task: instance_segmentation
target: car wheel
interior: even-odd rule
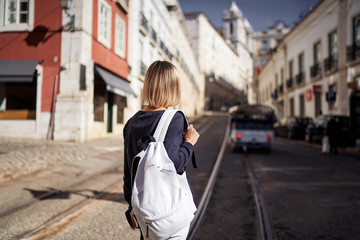
[[[309,143],[311,142],[311,138],[310,134],[306,133],[305,136],[305,141]]]

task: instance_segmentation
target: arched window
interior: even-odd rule
[[[233,23],[231,21],[230,26],[230,33],[232,36],[233,32]]]

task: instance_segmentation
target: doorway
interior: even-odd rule
[[[114,97],[114,93],[110,92],[108,92],[108,110],[107,127],[107,132],[109,133],[113,132],[113,107]]]

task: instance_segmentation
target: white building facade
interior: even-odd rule
[[[192,116],[197,113],[202,109],[201,91],[202,79],[194,54],[184,31],[179,22],[182,15],[181,10],[177,1],[173,1],[151,0],[147,1],[143,0],[132,0],[130,4],[129,29],[129,64],[131,69],[130,73],[131,85],[137,96],[130,99],[127,110],[130,116],[142,108],[140,98],[147,67],[156,60],[164,60],[172,62],[177,68],[180,76],[182,92],[182,99],[178,107],[182,109],[187,116]]]
[[[355,114],[356,109],[360,110],[360,106],[355,106],[353,102],[358,102],[358,96],[360,69],[358,56],[360,43],[360,1],[348,1],[326,0],[319,3],[316,8],[291,30],[279,44],[276,51],[270,58],[264,69],[259,76],[259,86],[258,91],[260,102],[275,108],[279,117],[288,116],[302,116],[315,117],[322,114],[333,114],[354,117],[352,126],[355,128],[358,115]],[[329,93],[337,95],[335,101],[329,101]]]
[[[234,104],[247,102],[247,97],[246,92],[247,88],[247,84],[251,82],[252,76],[252,61],[250,53],[247,48],[242,45],[237,51],[221,35],[212,25],[204,14],[200,13],[191,13],[186,15],[186,22],[191,36],[192,42],[201,71],[205,76],[205,110],[219,110],[223,107],[227,107]]]

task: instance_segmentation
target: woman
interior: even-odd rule
[[[142,149],[137,146],[137,141],[147,135],[152,136],[161,117],[165,110],[171,106],[175,106],[179,103],[181,95],[179,79],[174,65],[166,61],[157,61],[149,66],[145,77],[141,100],[142,105],[146,107],[137,112],[133,117],[129,119],[123,130],[124,140],[124,191],[125,199],[129,204],[128,214],[131,210],[131,172],[132,160]],[[169,157],[173,163],[178,174],[182,174],[185,170],[187,165],[193,154],[193,147],[200,136],[191,124],[188,129],[186,120],[184,116],[181,112],[177,112],[171,122],[168,129],[164,142],[165,147]],[[136,221],[131,213],[130,225],[133,230],[136,226]],[[186,238],[188,227],[183,233]]]

